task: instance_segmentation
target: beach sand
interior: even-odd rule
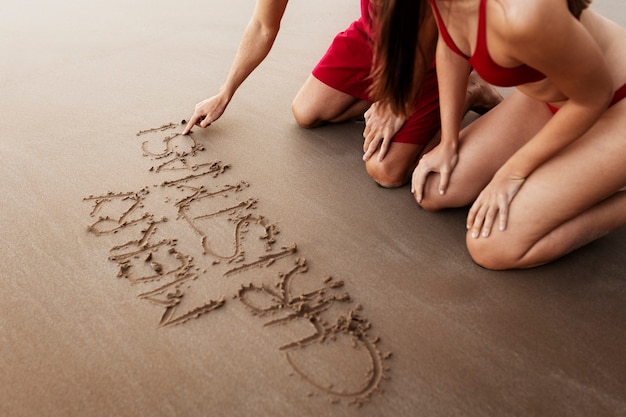
[[[618,231],[549,265],[524,271],[490,272],[473,264],[464,246],[465,208],[434,214],[418,209],[407,187],[394,190],[381,189],[370,180],[361,161],[363,124],[356,122],[304,131],[294,123],[289,103],[335,35],[359,15],[357,0],[290,2],[276,46],[261,67],[243,84],[224,116],[207,130],[195,129],[189,138],[179,134],[195,103],[218,91],[255,2],[129,2],[88,0],[66,4],[31,1],[4,3],[0,15],[0,169],[2,204],[0,220],[0,415],[7,416],[441,416],[626,416],[626,230]],[[626,6],[619,0],[596,0],[594,7],[626,25]]]

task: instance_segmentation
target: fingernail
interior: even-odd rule
[[[485,231],[482,233],[483,238],[484,237],[488,237],[489,236],[489,232]]]
[[[439,194],[443,196],[445,194],[445,190],[441,190],[440,188],[439,193]]]
[[[478,238],[478,234],[475,230],[474,233],[473,231],[471,235],[474,239]]]

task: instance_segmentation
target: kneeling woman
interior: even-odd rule
[[[425,209],[434,211],[450,207],[471,206],[467,219],[467,246],[475,262],[489,269],[526,268],[546,263],[626,225],[626,99],[626,30],[587,7],[590,0],[428,0],[437,19],[440,34],[436,54],[440,96],[442,131],[440,144],[422,156],[413,176],[412,191],[417,201]],[[504,87],[516,87],[513,93],[493,110],[459,132],[468,74],[473,67],[487,82]],[[407,0],[381,0],[384,15],[382,31],[392,30],[394,16],[404,16],[411,11],[417,16],[428,4],[421,0],[422,9],[411,7]],[[390,46],[379,42],[377,51],[382,73],[389,77],[396,73],[397,59],[389,54]],[[381,81],[376,91],[397,107],[401,104]]]

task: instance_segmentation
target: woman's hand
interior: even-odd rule
[[[386,155],[393,138],[405,123],[407,118],[394,114],[388,106],[375,101],[365,114],[365,118],[366,126],[363,133],[364,139],[363,149],[364,153],[363,160],[368,162],[380,144],[380,150],[378,153],[377,160],[382,161]]]
[[[492,180],[480,194],[470,209],[467,220],[467,228],[470,232],[473,238],[484,237],[488,237],[497,219],[499,224],[499,230],[504,231],[507,226],[510,204],[513,199],[525,181],[525,178],[508,174],[504,175],[497,173]]]
[[[183,134],[184,135],[188,134],[191,130],[193,126],[197,126],[205,128],[218,119],[224,113],[229,101],[221,95],[219,94],[196,104],[194,113],[184,129]]]
[[[444,195],[449,183],[450,177],[458,161],[458,155],[455,146],[449,146],[441,143],[429,152],[423,155],[413,173],[411,191],[419,204],[423,200],[425,184],[429,173],[436,172],[440,174],[439,191],[439,195]]]

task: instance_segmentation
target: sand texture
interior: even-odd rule
[[[298,128],[291,115],[290,102],[333,37],[359,15],[358,0],[291,1],[276,45],[267,60],[241,87],[224,116],[209,129],[180,134],[196,103],[215,92],[223,80],[255,2],[245,1],[124,2],[87,0],[80,2],[2,2],[0,16],[0,190],[2,197],[0,220],[0,416],[491,416],[626,416],[626,230],[618,231],[549,265],[525,271],[490,272],[473,264],[464,246],[464,208],[435,214],[418,209],[407,187],[388,191],[371,182],[361,160],[363,123],[355,122],[309,130]],[[626,6],[619,0],[597,0],[595,7],[625,25]]]

